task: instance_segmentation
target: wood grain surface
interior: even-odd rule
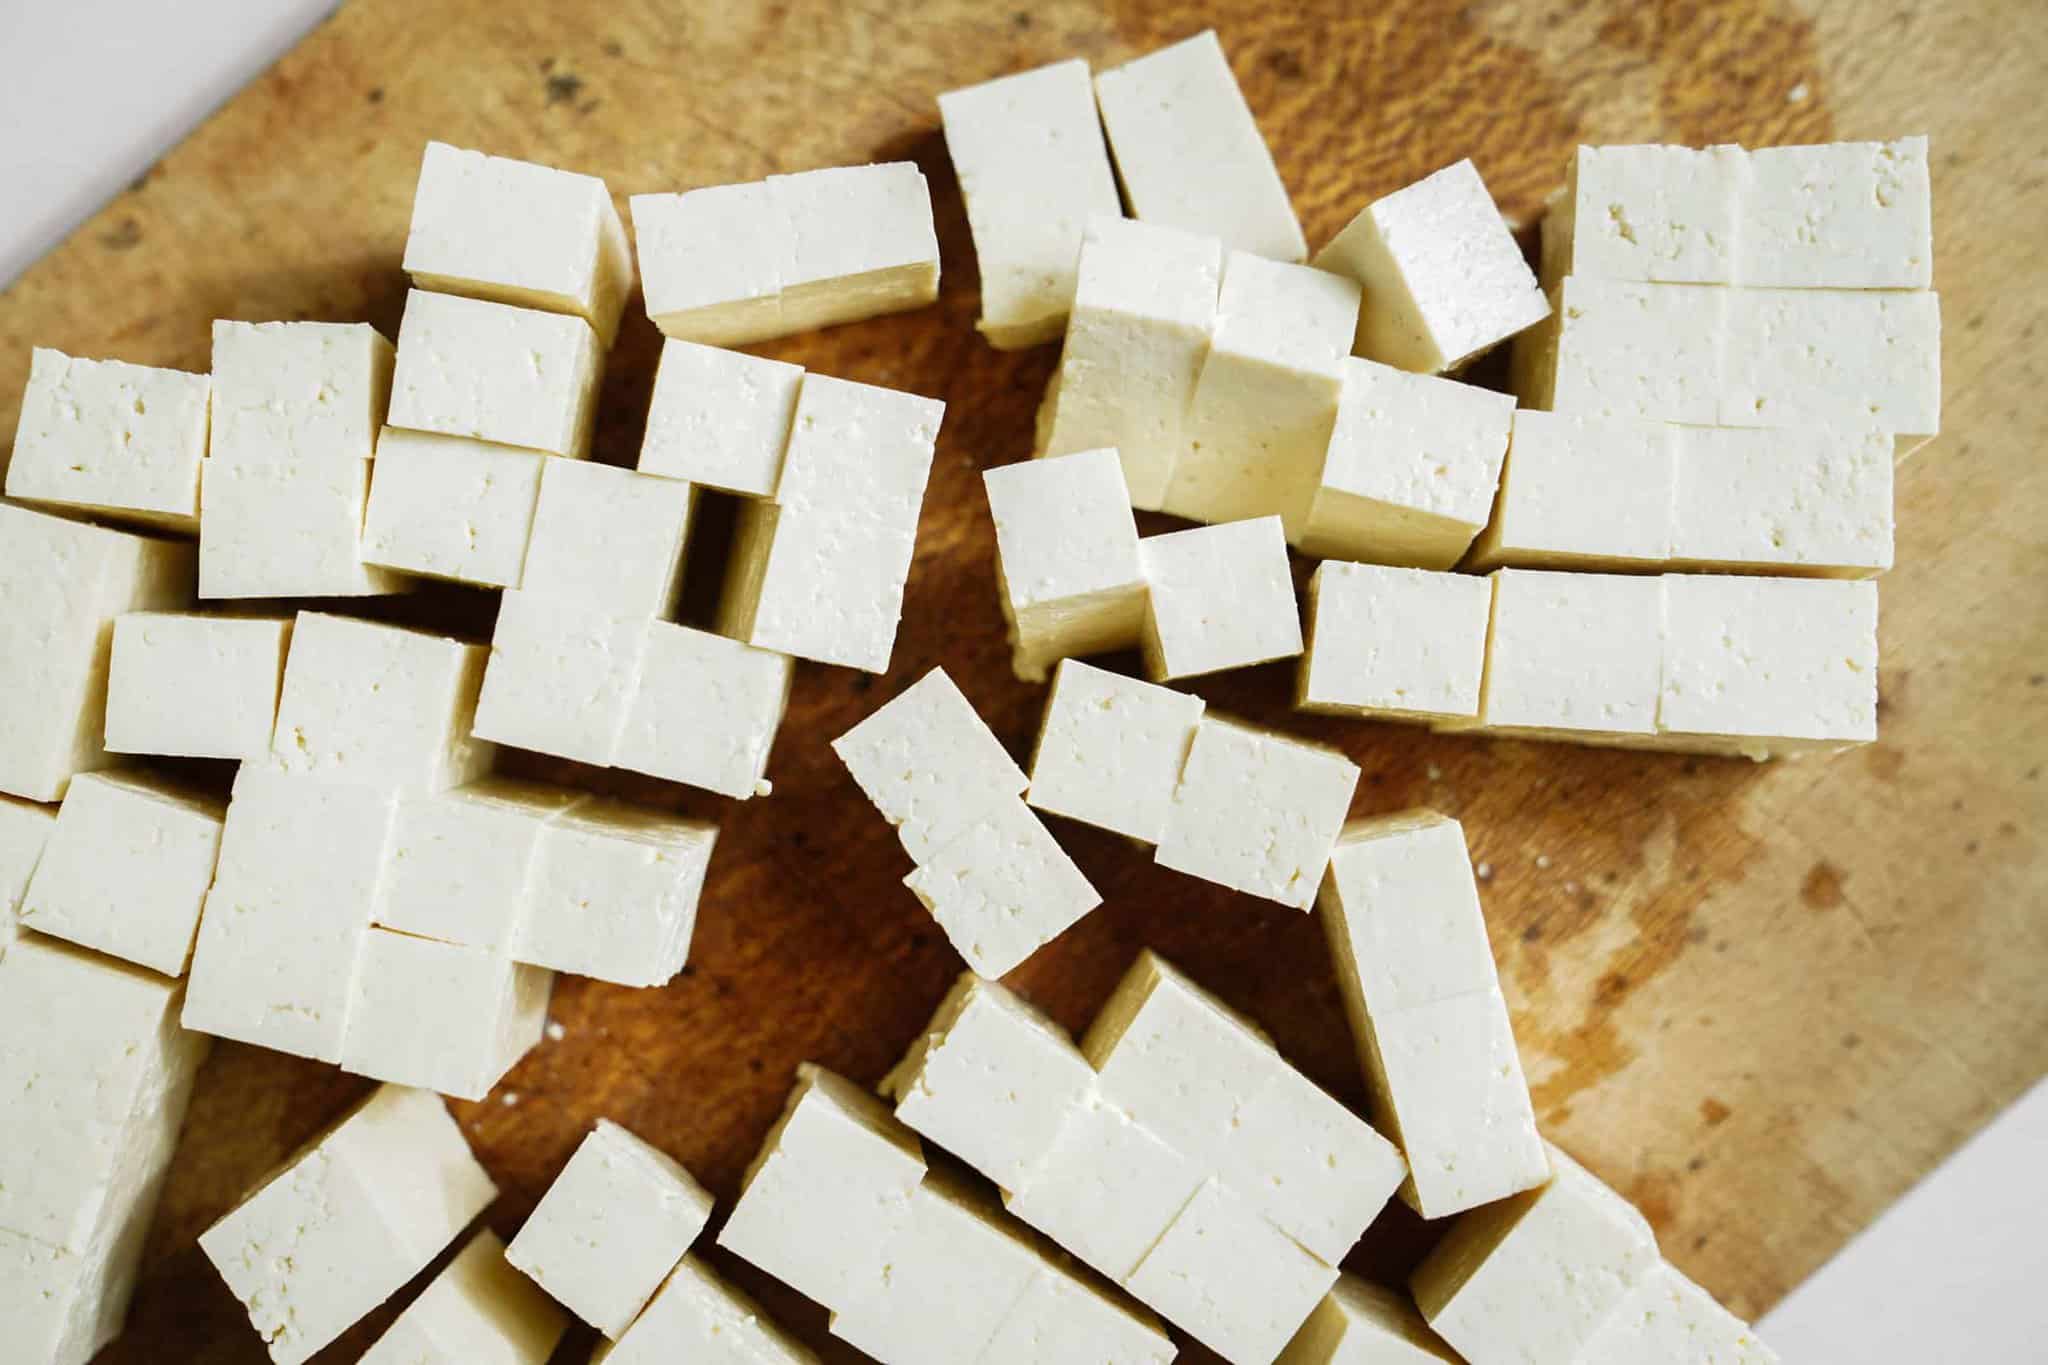
[[[355,0],[0,298],[0,432],[11,431],[31,345],[204,370],[211,318],[368,319],[394,334],[406,285],[398,266],[420,146],[429,137],[596,173],[623,196],[869,159],[916,158],[932,181],[946,276],[936,308],[777,344],[771,353],[829,373],[931,394],[949,402],[892,671],[882,678],[802,665],[771,767],[775,796],[744,805],[526,757],[511,765],[722,820],[689,969],[668,988],[641,992],[563,978],[552,1009],[566,1036],[541,1045],[487,1102],[453,1106],[503,1192],[488,1221],[509,1236],[595,1116],[610,1115],[675,1154],[727,1202],[803,1059],[874,1082],[919,1030],[961,964],[900,881],[909,864],[826,743],[935,663],[945,665],[1017,755],[1027,754],[1043,693],[1008,674],[979,471],[1024,456],[1052,348],[1003,356],[976,340],[973,252],[937,125],[936,92],[1072,54],[1106,65],[1214,23],[1317,245],[1369,199],[1470,154],[1511,216],[1531,219],[1576,141],[1778,142],[1932,133],[1948,373],[1946,433],[1901,471],[1899,569],[1882,582],[1881,742],[1846,756],[1777,766],[1435,736],[1399,727],[1292,716],[1286,668],[1253,669],[1197,688],[1218,705],[1343,745],[1364,768],[1355,814],[1429,803],[1465,820],[1538,1111],[1549,1131],[1642,1205],[1671,1257],[1746,1315],[1759,1313],[2048,1067],[2048,608],[2048,467],[2042,409],[2047,27],[2026,0],[1931,3],[1338,3],[817,3]],[[1063,823],[1057,830],[1107,902],[1014,975],[1014,984],[1079,1029],[1140,946],[1152,944],[1269,1027],[1287,1055],[1348,1103],[1364,1102],[1322,937],[1312,919],[1162,871],[1110,835]],[[312,1063],[222,1044],[204,1072],[127,1335],[106,1362],[257,1362],[264,1352],[193,1237],[366,1083]],[[605,380],[600,457],[632,462],[659,340],[635,304]],[[826,1336],[823,1312],[719,1251],[714,1260],[833,1361],[855,1357]],[[1427,1235],[1397,1208],[1351,1262],[1394,1274]],[[486,633],[493,595],[445,589],[397,612]],[[387,1307],[320,1358],[352,1360],[391,1319]],[[581,1362],[590,1338],[573,1333],[557,1359]]]

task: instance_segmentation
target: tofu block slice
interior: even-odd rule
[[[53,829],[59,808],[0,795],[0,960],[4,960],[8,947],[22,935],[17,921],[21,904]]]
[[[603,355],[592,327],[581,318],[415,288],[409,292],[399,334],[388,421],[394,427],[470,438],[577,459],[588,456]]]
[[[1013,650],[1013,669],[1023,681],[1043,681],[1048,668],[1064,658],[1136,647],[1141,639],[1147,591],[1129,493],[1116,451],[1104,449],[1023,462],[988,470],[983,476],[996,535],[998,591]]]
[[[554,974],[515,962],[500,951],[441,942],[374,927],[365,936],[342,1045],[341,1066],[346,1071],[380,1080],[418,1087],[465,1100],[482,1100],[542,1036]]]
[[[427,1092],[386,1085],[378,1089],[319,1136],[276,1176],[199,1236],[200,1248],[244,1306],[276,1365],[300,1365],[409,1281],[449,1245],[496,1195],[496,1188],[475,1158],[440,1100]]]
[[[1339,752],[1211,715],[1200,722],[1155,857],[1161,865],[1305,911],[1311,905],[1358,781],[1359,768]]]
[[[1302,642],[1281,518],[1268,516],[1148,537],[1140,542],[1140,559],[1149,587],[1143,643],[1147,674],[1157,683],[1292,657],[1302,652]]]
[[[1008,1211],[1110,1279],[1122,1284],[1163,1235],[1206,1177],[1200,1165],[1098,1096],[1068,1113],[1048,1157],[1005,1199]]]
[[[1741,236],[1750,224],[1742,205],[1754,167],[1742,148],[1724,145],[1701,149],[1654,145],[1578,147],[1568,167],[1566,184],[1543,221],[1543,282],[1547,289],[1569,274],[1611,280],[1699,284],[1734,283],[1738,277]]]
[[[800,366],[670,337],[662,345],[645,433],[637,464],[640,472],[752,497],[773,497],[778,487],[804,373]]]
[[[1678,461],[1683,429],[1669,424],[1524,409],[1516,412],[1503,477],[1492,520],[1473,547],[1470,566],[1484,571],[1503,566],[1628,572],[1665,565],[1673,556],[1673,532],[1678,513]]]
[[[1448,1347],[1431,1331],[1406,1294],[1364,1280],[1347,1273],[1342,1275],[1278,1358],[1275,1365],[1460,1365]]]
[[[625,230],[604,181],[594,177],[428,141],[417,182],[403,266],[419,288],[581,316],[594,330],[601,348],[611,345],[635,277]]]
[[[1099,1360],[1107,1365],[1166,1365],[1178,1351],[1154,1316],[1070,1268],[1054,1265],[1040,1270],[1003,1322],[979,1360],[981,1365],[1035,1365],[1038,1361]]]
[[[1436,722],[1473,718],[1478,712],[1492,594],[1489,583],[1472,575],[1331,561],[1319,564],[1309,580],[1306,648],[1297,676],[1295,704],[1301,710],[1399,721]]]
[[[386,428],[380,437],[361,539],[364,562],[394,570],[483,587],[518,587],[524,571],[544,467],[551,461],[543,453],[462,437]]]
[[[1073,58],[938,95],[947,148],[965,204],[980,276],[981,315],[976,327],[998,349],[1015,349],[1057,340],[1065,329],[1075,290],[1077,257],[1086,225],[1094,216],[1120,216],[1121,206],[1101,128],[1087,62]]]
[[[1314,266],[1355,279],[1365,291],[1354,348],[1358,355],[1413,372],[1435,374],[1455,370],[1501,342],[1546,318],[1551,309],[1473,163],[1467,158],[1371,203],[1314,257]]]
[[[120,362],[77,359],[47,348],[34,348],[4,489],[9,497],[186,534],[198,531],[200,469],[207,447],[210,377]]]
[[[1033,758],[1028,802],[1038,809],[1117,832],[1142,843],[1156,844],[1164,837],[1173,801],[1205,704],[1201,698],[1109,672],[1071,659],[1062,661],[1054,675]]]
[[[1002,799],[956,830],[951,839],[933,850],[905,880],[957,950],[975,971],[992,979],[1004,975],[1100,904],[1100,896],[1050,833],[1019,797]]]
[[[1627,1365],[1646,1360],[1701,1362],[1710,1365],[1775,1365],[1779,1358],[1752,1330],[1716,1302],[1715,1298],[1668,1263],[1662,1261],[1643,1276],[1578,1358],[1587,1365]]]
[[[678,1359],[707,1365],[815,1365],[817,1357],[778,1326],[762,1309],[696,1257],[686,1255],[638,1318],[615,1343],[599,1342],[592,1365],[665,1365]]]
[[[612,616],[670,619],[676,607],[695,496],[692,485],[606,465],[549,459],[542,473],[520,587],[525,591],[583,605]]]
[[[628,986],[659,986],[672,979],[687,961],[700,895],[718,833],[713,825],[614,801],[596,799],[576,805],[543,825],[534,867],[532,890],[509,954],[517,961]]]
[[[714,1200],[678,1162],[619,1125],[600,1118],[515,1237],[506,1255],[510,1263],[610,1339],[620,1339],[666,1280],[707,1223]]]
[[[206,460],[203,469],[197,594],[204,599],[253,599],[283,597],[356,597],[386,595],[410,590],[406,576],[364,561],[367,507],[372,484],[373,462],[367,458],[345,461],[309,457],[275,462],[232,463],[216,457]]]
[[[257,323],[217,320],[212,325],[211,427],[207,455],[215,467],[316,466],[347,469],[370,458],[387,412],[395,354],[391,343],[369,325],[298,321]]]
[[[793,661],[787,656],[756,648],[710,632],[658,621],[650,623],[638,687],[619,743],[618,765],[637,772],[692,785],[743,800],[772,791],[765,774],[774,738],[784,715],[793,673]]]
[[[1624,575],[1503,569],[1493,574],[1493,606],[1478,724],[1495,733],[1583,742],[1637,744],[1655,733],[1665,638],[1662,580]],[[1465,728],[1459,722],[1440,728]]]
[[[933,855],[980,812],[1024,792],[1028,779],[942,668],[935,668],[831,744],[868,799],[896,829],[911,858],[921,862]]]
[[[476,737],[594,765],[609,766],[619,757],[621,740],[637,691],[650,631],[648,618],[611,614],[541,594],[508,590],[502,595],[487,666],[476,705],[472,732]]]
[[[195,613],[143,612],[123,614],[114,621],[105,733],[110,752],[261,761],[269,752],[293,622],[290,617],[227,617]]]
[[[375,918],[378,925],[423,938],[483,949],[505,949],[522,923],[533,892],[543,828],[592,797],[569,789],[488,777],[448,792],[403,798],[396,807],[389,860]]]
[[[507,1264],[504,1243],[487,1227],[477,1233],[362,1357],[362,1365],[456,1365],[545,1365],[568,1325],[567,1316],[544,1294]]]
[[[1208,30],[1096,75],[1097,101],[1126,195],[1136,218],[1221,238],[1229,247],[1286,262],[1300,262],[1308,254],[1299,223],[1264,139],[1213,30]]]
[[[1822,427],[1773,429],[1679,428],[1671,548],[1673,567],[1785,575],[1862,578],[1888,571],[1894,557],[1894,439],[1885,432]]]

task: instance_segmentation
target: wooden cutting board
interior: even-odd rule
[[[900,881],[908,863],[826,743],[934,664],[945,664],[1016,754],[1026,754],[1043,694],[1008,674],[979,471],[1023,456],[1053,349],[998,355],[976,339],[974,258],[932,102],[937,91],[1074,54],[1105,66],[1214,23],[1317,244],[1369,199],[1470,154],[1511,216],[1530,221],[1577,141],[1783,142],[1932,133],[1948,368],[1946,434],[1901,471],[1899,568],[1883,581],[1882,741],[1857,753],[1779,766],[1463,739],[1292,715],[1287,668],[1263,668],[1198,687],[1218,705],[1343,745],[1364,768],[1356,814],[1429,803],[1466,821],[1535,1099],[1549,1131],[1642,1205],[1671,1257],[1748,1316],[1764,1309],[2048,1067],[2048,530],[2043,344],[2047,28],[2024,0],[1935,3],[1339,3],[971,4],[355,0],[0,298],[0,431],[11,431],[31,345],[205,370],[211,318],[368,319],[394,335],[406,284],[398,266],[420,146],[430,137],[600,174],[622,196],[849,162],[914,157],[932,180],[946,273],[937,308],[777,344],[772,353],[830,373],[938,396],[949,402],[892,671],[881,678],[804,665],[773,760],[774,797],[742,804],[528,758],[518,767],[721,819],[724,830],[685,976],[644,993],[564,978],[553,1007],[565,1036],[542,1044],[486,1103],[454,1106],[503,1193],[489,1221],[509,1236],[595,1116],[620,1120],[681,1158],[727,1202],[803,1059],[873,1082],[917,1033],[961,964]],[[1058,831],[1108,903],[1019,971],[1014,982],[1073,1028],[1082,1027],[1139,947],[1153,945],[1265,1024],[1306,1072],[1354,1106],[1364,1097],[1320,933],[1311,919],[1165,872],[1113,837],[1065,824]],[[204,1073],[127,1336],[106,1361],[258,1362],[262,1348],[192,1239],[366,1083],[295,1059],[222,1044]],[[658,336],[636,312],[606,376],[600,451],[620,464],[636,455]],[[822,1312],[720,1252],[711,1257],[835,1361]],[[447,589],[404,604],[399,612],[486,633],[492,595]],[[1424,1234],[1396,1209],[1352,1261],[1396,1274]],[[390,1319],[386,1309],[321,1358],[351,1361]]]

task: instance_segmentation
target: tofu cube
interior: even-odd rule
[[[764,772],[787,702],[794,668],[790,657],[752,647],[719,635],[657,620],[649,625],[639,684],[622,733],[617,763],[628,769],[744,800],[771,791]]]
[[[1479,724],[1497,733],[1592,742],[1636,743],[1655,733],[1666,636],[1661,579],[1621,575],[1504,569],[1493,574],[1493,603]]]
[[[981,1365],[1037,1365],[1040,1361],[1099,1360],[1108,1365],[1168,1365],[1178,1350],[1153,1316],[1083,1276],[1050,1265],[1040,1271],[1000,1325],[991,1343],[979,1358]]]
[[[1877,427],[1894,433],[1903,448],[1911,448],[1940,432],[1940,298],[1931,291],[1788,289],[1729,290],[1722,352],[1725,364],[1716,425],[1740,427],[1834,425],[1859,429]]]
[[[1886,433],[1824,426],[1773,430],[1674,428],[1678,445],[1671,539],[1672,560],[1685,568],[1864,578],[1889,570],[1893,561],[1893,439]]]
[[[895,1121],[880,1101],[829,1071],[805,1063],[781,1117],[748,1171],[737,1203],[718,1236],[718,1244],[835,1312],[850,1305],[886,1261],[887,1249],[910,1223],[912,1196],[925,1178],[926,1166],[917,1138]]]
[[[938,101],[947,147],[965,204],[980,276],[981,316],[976,328],[998,349],[1015,349],[1057,340],[1065,328],[1074,295],[1077,256],[1086,224],[1097,215],[1120,216],[1121,204],[1104,142],[1087,62],[1071,59],[940,94]]]
[[[628,986],[659,986],[674,977],[687,959],[700,894],[717,834],[715,826],[612,801],[594,799],[564,812],[544,825],[524,922],[515,934],[510,954],[518,961]]]
[[[137,1278],[136,1257],[101,1254],[90,1258],[76,1255],[0,1228],[0,1310],[7,1314],[12,1342],[32,1359],[54,1365],[84,1365],[121,1333]],[[131,1235],[125,1239],[139,1253],[143,1237]]]
[[[1147,674],[1159,683],[1292,657],[1302,653],[1302,640],[1281,518],[1270,516],[1148,537],[1140,542],[1140,561],[1149,587],[1143,644]]]
[[[4,961],[8,947],[21,936],[18,917],[21,903],[54,827],[58,808],[0,796],[0,961]]]
[[[1436,376],[1413,374],[1368,360],[1346,358],[1336,418],[1320,466],[1305,527],[1295,538],[1305,553],[1315,556],[1441,570],[1455,566],[1489,520],[1502,475],[1515,409],[1514,398]]]
[[[804,374],[801,366],[669,337],[662,345],[638,468],[640,472],[753,497],[772,497],[778,488]]]
[[[1096,450],[1009,465],[986,471],[983,476],[996,535],[998,587],[1013,646],[1013,670],[1025,681],[1043,681],[1048,668],[1064,658],[1136,647],[1141,638],[1147,590],[1139,557],[1137,530],[1121,465],[1114,450]]]
[[[1006,1199],[1008,1211],[1114,1281],[1122,1284],[1169,1227],[1206,1177],[1201,1166],[1104,1099],[1095,1098],[1068,1113],[1048,1157]]]
[[[1095,1087],[1095,1072],[1085,1057],[1057,1024],[1010,991],[970,971],[962,974],[909,1054],[883,1083],[884,1093],[896,1099],[895,1117],[1008,1191],[1019,1189],[1048,1155],[1069,1112],[1087,1103]]]
[[[1878,590],[1872,582],[1674,575],[1663,579],[1665,642],[1656,727],[1691,746],[1761,758],[1776,754],[1831,750],[1876,739]]]
[[[1267,1221],[1322,1261],[1335,1265],[1346,1256],[1406,1179],[1407,1166],[1397,1148],[1364,1120],[1292,1068],[1284,1066],[1262,1089],[1246,1097],[1238,1123],[1225,1139],[1218,1178]]]
[[[207,449],[209,376],[119,362],[77,359],[51,349],[34,348],[4,489],[10,497],[188,534],[198,530],[200,468]]]
[[[364,534],[373,468],[371,460],[332,461],[311,458],[277,463],[230,463],[215,457],[204,462],[197,595],[208,600],[283,597],[360,597],[407,591],[407,580],[400,574],[364,562]]]
[[[691,485],[610,466],[574,461],[546,460],[520,587],[525,591],[583,605],[609,615],[666,619],[674,614],[681,587],[684,553],[696,495]]]
[[[681,1164],[619,1125],[600,1118],[535,1208],[506,1252],[509,1262],[610,1339],[621,1338],[708,1222],[714,1200]]]
[[[1578,1359],[1589,1365],[1629,1365],[1648,1360],[1693,1361],[1732,1365],[1777,1365],[1779,1357],[1745,1324],[1721,1306],[1712,1296],[1665,1261],[1652,1268],[1608,1318]]]
[[[934,849],[904,880],[973,970],[992,979],[1006,974],[1101,903],[1101,896],[1022,800],[1013,796],[996,803],[956,830],[952,839]]]
[[[1427,1325],[1405,1294],[1344,1273],[1277,1359],[1274,1365],[1458,1365],[1457,1359]]]
[[[1125,1283],[1131,1293],[1234,1365],[1253,1365],[1274,1360],[1336,1281],[1338,1273],[1259,1215],[1249,1204],[1212,1178],[1196,1193]]]
[[[1687,285],[1620,282],[1572,275],[1560,281],[1550,337],[1518,345],[1516,390],[1524,407],[1588,416],[1626,417],[1707,426],[1722,424],[1727,364],[1723,353],[1733,290]]]
[[[602,348],[611,346],[634,275],[626,231],[602,179],[429,141],[422,160],[402,266],[418,288],[580,316],[591,325]]]
[[[1739,210],[1741,227],[1735,281],[1744,285],[1855,290],[1926,289],[1931,286],[1933,261],[1932,202],[1928,138],[1917,136],[1886,142],[1854,142],[1758,149],[1746,154],[1749,172]]]
[[[667,337],[714,346],[739,346],[783,335],[780,298],[784,277],[794,258],[793,228],[769,181],[703,187],[678,194],[637,194],[629,200],[647,315]]]
[[[199,1246],[245,1309],[276,1365],[300,1365],[408,1282],[454,1241],[497,1192],[439,1099],[427,1092],[386,1085],[351,1110],[254,1194],[200,1235]]]
[[[532,892],[543,829],[589,797],[572,790],[491,777],[447,792],[406,797],[397,804],[383,889],[377,910],[377,924],[408,934],[474,948],[506,949],[523,919]]]
[[[1286,262],[1300,262],[1307,254],[1305,239],[1273,160],[1213,29],[1188,38],[1096,75],[1097,100],[1121,181],[1135,218],[1221,238],[1229,247]]]
[[[494,950],[440,942],[373,927],[366,934],[349,1009],[340,1065],[345,1071],[473,1101],[483,1099],[541,1037],[553,982],[552,972],[518,963]]]
[[[1715,146],[1702,150],[1664,145],[1578,146],[1568,169],[1567,184],[1543,220],[1543,283],[1549,288],[1569,274],[1612,280],[1722,285],[1739,279],[1739,243],[1750,222],[1743,208],[1745,185],[1753,173],[1749,155],[1736,146]]]
[[[909,394],[807,373],[800,392],[793,431],[774,501],[746,503],[742,508],[721,613],[721,631],[761,648],[872,672],[886,672],[895,640],[921,509],[944,403]]]
[[[686,1255],[638,1318],[614,1344],[600,1343],[595,1359],[606,1365],[664,1365],[678,1359],[710,1365],[816,1365],[817,1357],[768,1318],[761,1308],[695,1257]]]
[[[1399,1143],[1410,1167],[1400,1194],[1426,1218],[1442,1218],[1539,1186],[1550,1175],[1489,945],[1466,844],[1458,821],[1422,810],[1351,823],[1337,845],[1318,902],[1360,1060],[1382,1129]]]
[[[60,799],[74,773],[110,766],[103,742],[114,618],[130,611],[176,609],[190,603],[195,562],[190,545],[87,525],[0,502],[0,693],[8,702],[0,711],[0,792],[40,802]]]
[[[313,780],[246,765],[238,775],[222,833],[220,857],[193,954],[182,1022],[186,1028],[329,1063],[339,1062],[356,976],[388,853],[395,793],[387,789]]]
[[[173,977],[184,975],[218,855],[224,812],[223,803],[137,769],[82,774],[71,784],[20,908],[22,925]]]
[[[363,1365],[546,1365],[567,1326],[567,1317],[552,1301],[506,1262],[504,1244],[488,1227],[478,1232],[362,1357]]]
[[[1022,794],[1028,780],[942,668],[935,668],[831,744],[866,797],[896,829],[912,859],[922,862],[950,841],[955,832],[985,809]]]
[[[472,739],[471,731],[488,654],[483,646],[399,627],[316,612],[301,612],[295,624],[281,691],[272,748],[272,763],[284,772],[327,780],[389,785],[410,792],[432,792],[459,786],[489,770],[495,750]]]
[[[416,289],[408,293],[399,335],[388,422],[390,426],[475,439],[579,459],[588,454],[603,360],[594,331],[582,318]]]
[[[1631,1205],[1554,1146],[1549,1151],[1554,1175],[1545,1186],[1464,1214],[1415,1272],[1410,1283],[1417,1304],[1430,1326],[1464,1359],[1474,1365],[1580,1359],[1603,1324],[1659,1260],[1650,1226]]]
[[[147,612],[123,614],[114,623],[104,739],[110,752],[261,761],[269,751],[293,622],[288,617],[227,617],[189,613]]]
[[[1403,721],[1438,722],[1477,716],[1492,595],[1488,581],[1469,575],[1325,560],[1309,578],[1306,649],[1297,677],[1296,706],[1302,710]]]
[[[1087,224],[1080,249],[1074,302],[1059,363],[1038,415],[1037,455],[1055,456],[1105,448],[1117,450],[1133,507],[1161,510],[1186,439],[1185,421],[1209,348],[1216,318],[1223,261],[1222,245],[1213,238],[1113,217],[1097,217]]]
[[[362,554],[366,562],[396,570],[484,587],[518,587],[525,566],[545,466],[557,462],[540,453],[466,438],[386,428],[381,436],[365,518]]]
[[[207,452],[211,468],[269,466],[349,468],[370,458],[387,411],[394,363],[393,345],[370,325],[311,322],[243,322],[216,319],[212,328],[211,434]]]
[[[1662,565],[1670,559],[1677,502],[1677,472],[1682,428],[1660,423],[1523,409],[1517,412],[1493,519],[1472,549],[1473,567],[1576,568],[1615,571]]]
[[[1200,723],[1155,858],[1161,865],[1305,911],[1313,901],[1358,780],[1359,768],[1337,751],[1210,716]]]
[[[594,765],[609,766],[618,758],[622,733],[635,698],[650,631],[648,618],[613,615],[540,594],[509,590],[502,594],[488,663],[476,707],[472,732],[476,737]]]
[[[1027,801],[1038,809],[1117,832],[1146,845],[1162,840],[1179,781],[1205,705],[1201,698],[1102,670],[1074,660],[1065,660],[1055,672],[1034,754]]]

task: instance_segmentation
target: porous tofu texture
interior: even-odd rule
[[[731,1285],[695,1256],[685,1256],[639,1317],[611,1347],[598,1347],[604,1365],[665,1365],[679,1359],[710,1365],[815,1365],[816,1356],[773,1323],[756,1303]]]
[[[905,880],[957,950],[976,971],[991,978],[1003,976],[1098,905],[1102,899],[1034,813],[1015,796],[999,801],[956,829],[952,838],[934,849]]]
[[[10,497],[186,533],[198,530],[200,468],[207,448],[210,377],[120,362],[77,359],[47,348],[34,348],[4,488]]]
[[[480,738],[603,767],[613,764],[636,691],[651,624],[645,617],[617,616],[538,594],[509,590],[502,594],[487,667],[476,704],[472,733]]]
[[[269,750],[293,622],[287,617],[229,617],[186,613],[148,612],[124,614],[114,620],[105,734],[111,752],[261,761]]]
[[[1578,1359],[1588,1365],[1627,1365],[1656,1360],[1699,1360],[1724,1365],[1777,1365],[1778,1356],[1745,1324],[1718,1304],[1710,1294],[1665,1261],[1648,1271],[1607,1320]]]
[[[642,473],[680,480],[746,496],[772,497],[777,489],[804,373],[800,366],[669,337],[662,346],[638,467]]]
[[[588,455],[602,361],[595,334],[582,318],[414,289],[408,295],[399,335],[388,420],[390,426],[477,439],[576,459]]]
[[[983,473],[997,544],[997,574],[1002,607],[1009,622],[1015,672],[1026,681],[1042,681],[1049,666],[1068,657],[1136,647],[1141,637],[1147,588],[1139,560],[1137,531],[1121,466],[1114,450],[1097,450],[1017,463]]]
[[[988,807],[1023,793],[1029,781],[943,669],[937,667],[833,742],[832,747],[868,799],[897,830],[907,851],[920,863],[941,848],[961,826]]]
[[[1295,656],[1302,652],[1302,638],[1281,519],[1270,516],[1152,536],[1140,542],[1140,559],[1149,589],[1143,645],[1148,676],[1159,683]]]
[[[1654,735],[1665,640],[1662,580],[1656,578],[1506,569],[1493,574],[1494,598],[1479,722],[1491,729],[1543,736],[1609,738]]]
[[[503,1242],[489,1228],[477,1232],[362,1358],[361,1365],[416,1365],[420,1362],[460,1361],[467,1365],[545,1365],[567,1327],[568,1317],[541,1291],[507,1264]]]
[[[673,978],[686,961],[704,879],[717,836],[716,826],[609,800],[593,800],[577,805],[543,826],[528,907],[509,954],[518,961],[628,986],[657,987]]]
[[[353,597],[389,594],[405,590],[407,580],[399,574],[364,562],[364,526],[372,479],[370,459],[340,461],[311,458],[275,462],[232,463],[209,458],[204,465],[197,594],[206,600],[282,597]]]
[[[638,685],[619,744],[618,765],[630,770],[699,787],[743,800],[771,791],[765,774],[771,748],[786,708],[794,665],[788,656],[754,648],[718,634],[655,621],[649,625]]]
[[[18,924],[19,907],[53,829],[58,808],[0,796],[0,960],[4,960],[7,949],[20,935]]]
[[[545,464],[560,463],[537,452],[466,438],[386,428],[380,437],[362,536],[364,562],[400,571],[484,587],[517,587],[522,580]]]
[[[1447,1346],[1432,1333],[1406,1294],[1345,1273],[1339,1279],[1278,1358],[1274,1365],[1459,1365]]]
[[[1122,676],[1069,659],[1055,672],[1033,758],[1028,802],[1036,808],[1117,832],[1142,843],[1157,844],[1165,834],[1174,794],[1206,704],[1198,697]]]
[[[1473,717],[1478,711],[1492,593],[1485,579],[1466,575],[1325,560],[1309,578],[1307,644],[1297,678],[1296,705],[1305,710],[1397,720],[1428,721]]]
[[[609,466],[576,461],[548,460],[540,476],[538,497],[520,585],[523,591],[589,607],[612,616],[666,619],[675,614],[685,552],[696,492],[690,484]]]
[[[579,791],[490,777],[444,793],[407,797],[397,804],[391,835],[391,850],[377,912],[378,924],[413,935],[471,947],[496,949],[508,946],[521,923],[531,894],[543,828],[591,797]]]
[[[346,1071],[473,1101],[485,1098],[506,1072],[541,1039],[553,980],[552,972],[521,964],[492,949],[445,943],[374,927],[365,935],[339,1063]]]
[[[393,345],[369,325],[310,322],[244,322],[216,320],[212,328],[211,434],[207,454],[214,466],[347,466],[370,458],[387,410],[394,359]]]

